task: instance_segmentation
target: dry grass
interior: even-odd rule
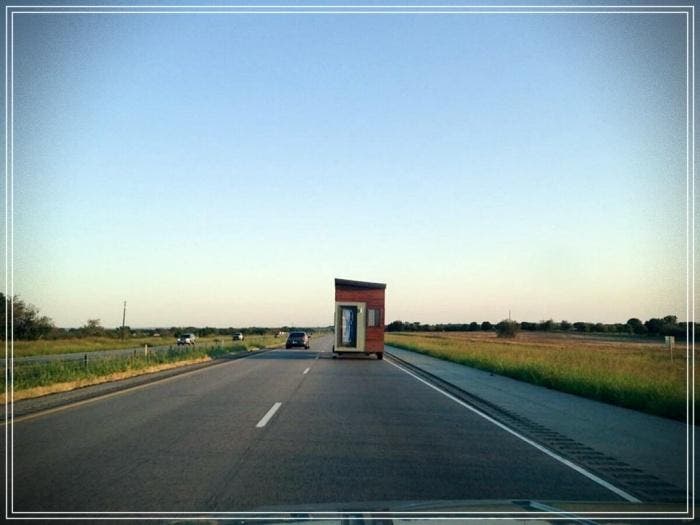
[[[669,352],[660,342],[563,334],[523,333],[515,340],[499,339],[495,334],[486,332],[446,332],[442,333],[388,333],[385,338],[387,344],[490,371],[551,388],[683,421],[686,417],[686,344],[677,345],[674,351],[675,358],[672,364]]]

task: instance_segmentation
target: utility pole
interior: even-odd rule
[[[125,337],[125,330],[124,332],[125,326],[125,319],[126,305],[126,301],[124,301],[123,304],[123,315],[121,331],[121,339],[123,340]]]

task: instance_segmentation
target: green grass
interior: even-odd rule
[[[676,348],[676,358],[672,364],[668,352],[659,345],[571,340],[530,337],[525,341],[504,341],[491,334],[472,336],[462,333],[427,334],[423,333],[386,333],[386,344],[489,371],[542,386],[665,417],[686,421],[686,365],[683,348]]]
[[[128,338],[124,340],[110,337],[86,337],[82,338],[71,338],[51,340],[23,341],[13,341],[14,357],[20,357],[36,355],[45,355],[71,353],[79,353],[106,350],[141,347],[145,345],[152,346],[160,346],[175,345],[176,337],[148,337]],[[259,346],[264,346],[278,344],[280,340],[272,335],[252,335],[247,337],[244,342]],[[198,344],[209,344],[219,341],[225,344],[231,343],[231,336],[220,335],[218,336],[209,336],[197,339]]]
[[[126,358],[101,359],[88,362],[87,367],[82,360],[53,362],[47,363],[14,365],[14,391],[59,383],[95,378],[121,372],[140,370],[155,365],[200,358],[208,356],[213,357],[224,354],[231,348],[193,349],[182,350],[173,348],[172,350],[151,355],[146,357],[142,354]]]
[[[142,370],[155,365],[170,363],[208,357],[215,358],[230,352],[239,352],[259,348],[276,346],[280,344],[280,339],[273,336],[249,336],[244,341],[236,342],[228,341],[221,345],[205,346],[200,342],[199,346],[174,346],[170,349],[146,356],[141,352],[133,356],[88,360],[87,367],[83,360],[42,363],[28,363],[24,364],[16,363],[14,367],[14,391],[54,384],[96,378],[122,372]],[[5,386],[4,373],[1,380],[3,390]]]

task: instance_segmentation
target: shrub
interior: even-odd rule
[[[515,338],[520,330],[520,325],[515,321],[507,320],[503,320],[497,324],[496,327],[497,336],[507,338]]]

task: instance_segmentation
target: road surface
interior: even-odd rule
[[[540,500],[623,501],[618,495],[469,410],[389,362],[363,357],[332,359],[330,336],[312,340],[311,350],[277,350],[214,366],[99,400],[18,421],[12,425],[14,466],[11,489],[14,512],[165,512],[249,511],[327,505],[346,508],[358,503],[382,506],[384,502],[535,499]]]

